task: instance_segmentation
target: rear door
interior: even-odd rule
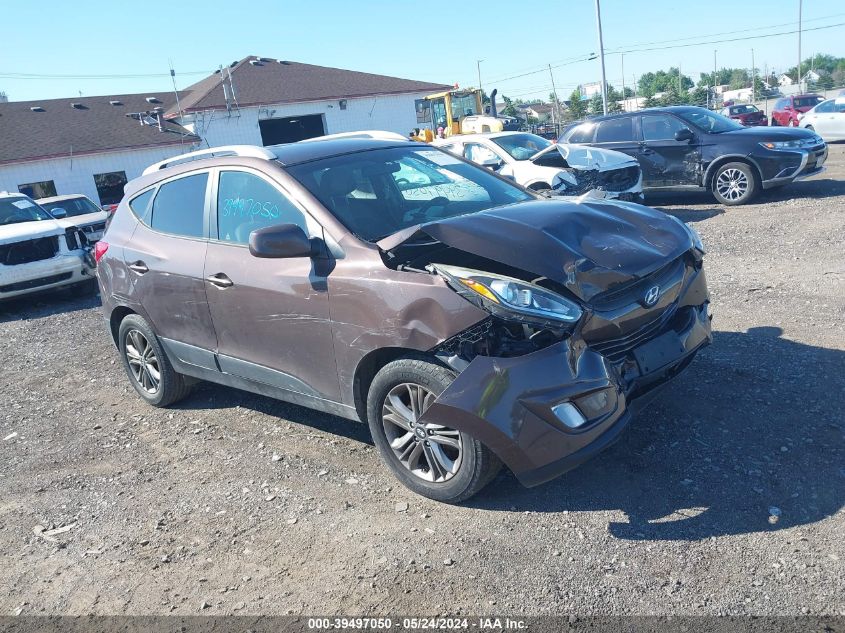
[[[141,304],[158,336],[203,350],[197,352],[195,364],[214,370],[213,351],[217,344],[206,295],[203,270],[207,246],[208,225],[207,198],[210,180],[208,171],[197,171],[162,182],[150,200],[141,200],[146,194],[138,197],[139,204],[132,204],[133,211],[141,220],[124,249],[124,259],[131,281],[133,298]]]
[[[643,114],[640,118],[640,135],[639,150],[637,156],[643,171],[643,183],[645,187],[666,187],[699,184],[700,162],[700,138],[698,133],[693,141],[677,141],[674,137],[677,131],[690,127],[687,123],[668,113]]]
[[[291,223],[302,227],[311,237],[322,237],[322,229],[277,183],[258,171],[235,167],[218,170],[213,194],[211,239],[208,246],[204,272],[208,302],[218,341],[218,359],[221,371],[289,391],[336,401],[340,401],[327,289],[327,277],[332,262],[326,258],[263,259],[252,256],[249,250],[249,235],[253,230],[278,224]]]

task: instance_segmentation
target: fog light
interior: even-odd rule
[[[573,429],[580,427],[586,422],[586,419],[574,405],[570,402],[564,402],[552,407],[552,411],[561,422],[566,426]]]
[[[607,391],[599,391],[585,397],[578,399],[578,405],[592,417],[604,411],[608,404],[608,398]]]

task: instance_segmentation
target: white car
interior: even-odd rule
[[[105,230],[108,217],[108,213],[103,210],[87,197],[80,194],[71,194],[38,199],[36,202],[45,209],[66,228],[75,226],[81,229],[90,243],[94,243],[100,239]]]
[[[821,102],[807,112],[800,116],[799,126],[813,131],[826,141],[832,141],[845,140],[845,96],[833,98]]]
[[[0,300],[44,290],[77,285],[80,291],[92,292],[96,286],[92,261],[77,228],[64,226],[28,197],[22,194],[0,192]]]
[[[514,180],[519,184],[531,189],[561,195],[580,195],[593,190],[602,191],[605,198],[639,202],[643,201],[641,168],[637,160],[621,152],[571,144],[555,144],[539,136],[523,132],[500,132],[498,133],[462,135],[436,141],[435,145]]]

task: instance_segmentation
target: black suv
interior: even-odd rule
[[[644,189],[684,188],[695,187],[709,189],[721,204],[732,205],[747,203],[762,189],[772,189],[820,173],[827,154],[827,147],[819,136],[808,130],[760,127],[745,127],[737,122],[703,108],[683,106],[650,109],[596,118],[573,127],[563,134],[560,142],[584,144],[624,152],[638,159],[642,167]]]

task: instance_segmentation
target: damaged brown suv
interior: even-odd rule
[[[237,387],[367,423],[379,452],[395,475],[409,488],[431,498],[454,503],[469,498],[491,480],[503,463],[527,486],[542,483],[576,466],[615,441],[647,394],[682,370],[711,338],[702,246],[696,234],[676,218],[629,202],[545,200],[490,172],[426,144],[348,137],[267,148],[235,147],[192,153],[153,166],[131,184],[95,254],[106,316],[131,384],[147,403],[164,407],[184,397],[196,379]]]

